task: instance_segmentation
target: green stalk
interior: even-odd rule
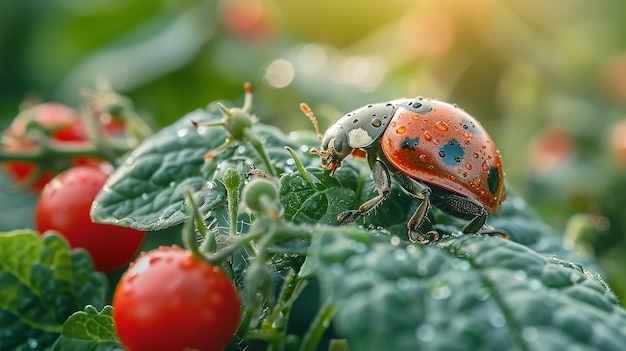
[[[338,306],[332,303],[330,297],[320,309],[309,329],[305,335],[301,345],[298,351],[315,351],[324,333],[330,324],[338,309]]]
[[[274,177],[277,176],[276,170],[274,168],[271,164],[263,146],[261,141],[253,134],[250,128],[246,128],[244,131],[244,135],[258,153],[260,156],[269,174]]]

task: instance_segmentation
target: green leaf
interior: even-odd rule
[[[225,131],[220,128],[205,128],[198,130],[191,121],[202,122],[219,116],[209,114],[202,110],[196,110],[172,125],[163,129],[146,140],[128,156],[126,162],[115,171],[95,200],[91,213],[92,218],[97,222],[131,227],[140,230],[152,231],[166,228],[183,222],[187,217],[184,201],[184,190],[191,189],[196,197],[201,197],[201,209],[205,212],[225,200],[221,191],[215,191],[207,184],[207,176],[201,171],[205,162],[203,158],[207,151],[223,142],[226,138]]]
[[[617,299],[600,277],[569,261],[543,256],[513,241],[494,237],[470,235],[445,239],[434,245],[414,246],[390,236],[370,234],[351,228],[325,229],[316,234],[310,252],[325,294],[332,297],[340,308],[335,321],[337,332],[347,338],[352,350],[539,350],[563,350],[568,349],[591,350],[622,350],[626,342],[626,313],[617,303]]]
[[[48,348],[56,339],[65,321],[71,314],[89,304],[100,306],[104,305],[107,284],[106,279],[102,274],[93,271],[93,265],[87,253],[81,250],[72,251],[62,237],[55,234],[40,237],[37,233],[30,231],[16,231],[0,234],[0,319],[0,350],[42,350]]]
[[[161,130],[146,140],[128,156],[127,161],[116,170],[96,198],[91,211],[92,219],[97,222],[131,227],[139,230],[152,231],[164,229],[184,222],[188,217],[183,195],[187,189],[191,189],[201,212],[218,220],[219,227],[228,222],[223,209],[226,202],[226,193],[221,181],[222,173],[231,166],[244,175],[254,166],[263,170],[263,165],[258,154],[248,142],[237,142],[225,151],[208,160],[203,159],[205,154],[221,145],[228,138],[225,130],[220,127],[195,127],[192,122],[217,122],[223,117],[219,111],[213,109],[208,112],[204,110],[193,111],[173,124]],[[265,149],[275,166],[281,173],[294,168],[290,155],[283,149],[286,145],[299,150],[302,141],[307,137],[300,134],[288,137],[275,128],[256,123],[253,127],[253,132],[262,142]]]
[[[116,334],[113,322],[112,312],[113,308],[110,306],[105,306],[100,313],[95,307],[88,305],[84,310],[77,312],[70,316],[63,326],[62,334],[54,345],[52,351],[60,350],[59,351],[71,349],[77,351],[105,351],[119,349],[124,349]]]

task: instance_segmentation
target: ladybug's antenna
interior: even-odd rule
[[[315,131],[319,140],[322,140],[323,138],[322,134],[320,132],[318,122],[310,107],[305,103],[300,103],[300,108],[302,111],[309,119],[313,125],[315,129]]]

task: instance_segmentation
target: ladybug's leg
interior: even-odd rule
[[[419,228],[425,220],[430,209],[430,199],[431,189],[426,185],[409,177],[403,173],[399,172],[395,172],[394,177],[402,187],[404,189],[413,197],[421,201],[416,210],[407,223],[409,240],[415,243],[425,244],[433,240],[437,240],[440,234],[435,231],[430,231],[426,233],[422,233]]]
[[[465,219],[470,219],[470,222],[463,227],[461,231],[466,234],[472,234],[479,233],[486,223],[488,213],[482,205],[476,201],[464,196],[446,192],[442,193],[434,192],[433,198],[439,208],[453,216]]]
[[[388,196],[391,190],[391,184],[390,173],[383,161],[377,160],[372,167],[374,186],[378,194],[378,195],[362,204],[357,210],[353,210],[342,212],[338,217],[338,224],[351,223],[356,221],[363,216],[369,213],[378,207]]]

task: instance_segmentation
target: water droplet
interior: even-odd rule
[[[371,123],[373,124],[371,125],[377,128],[381,126],[382,125],[382,121],[380,119],[376,118],[374,118]]]
[[[425,131],[424,134],[424,139],[428,141],[432,141],[433,139],[432,135],[429,131]]]
[[[530,290],[536,291],[541,289],[543,285],[540,280],[536,279],[531,279],[529,282],[529,286]]]
[[[472,134],[468,132],[464,132],[463,135],[466,139],[470,139],[472,136]]]
[[[417,339],[423,342],[429,342],[433,340],[435,335],[435,332],[434,327],[428,324],[424,324],[419,327],[416,331],[416,335]]]
[[[401,126],[397,128],[396,131],[399,134],[404,134],[406,132],[406,128],[405,126]]]
[[[528,326],[529,327],[525,327],[522,331],[522,338],[528,342],[533,342],[537,340],[538,336],[538,332],[536,328]]]
[[[134,158],[130,157],[128,157],[125,162],[127,165],[131,165],[135,162]]]
[[[169,187],[174,187],[176,185],[175,181],[171,181],[169,184]]]
[[[420,118],[420,115],[416,114],[415,113],[412,117],[412,119],[417,120]]]
[[[486,301],[491,295],[490,291],[486,288],[480,288],[474,292],[474,297],[479,301]]]
[[[496,314],[491,315],[490,319],[490,323],[493,327],[498,328],[502,327],[506,324],[506,320],[503,315],[499,313],[494,313]]]
[[[391,125],[391,127],[396,127],[397,123],[396,125],[396,122],[392,122]]]
[[[472,180],[472,185],[474,188],[478,188],[480,185],[480,181],[479,179],[476,179]]]
[[[446,156],[445,152],[444,150],[440,150],[439,152],[439,156],[443,158]]]
[[[462,159],[463,158],[459,155],[455,155],[454,158],[454,159],[456,162],[460,162]]]
[[[423,105],[422,104],[421,102],[413,102],[412,106],[414,107],[412,108],[419,108]]]
[[[475,158],[479,158],[479,154],[477,153],[473,153],[473,157]]]
[[[400,238],[396,236],[392,236],[390,241],[392,246],[398,246],[400,243]]]
[[[39,345],[39,343],[37,339],[30,337],[27,340],[27,346],[32,349],[36,349]]]
[[[418,158],[420,161],[425,163],[426,161],[427,163],[427,158],[426,154],[420,154],[418,157]]]
[[[437,121],[439,122],[436,122],[435,126],[439,131],[443,132],[447,132],[448,130],[448,126],[446,122],[442,121]]]
[[[435,300],[442,300],[446,299],[450,297],[452,293],[452,291],[451,287],[447,284],[440,284],[442,285],[435,286],[430,292],[431,297]]]
[[[144,200],[148,200],[149,199],[149,195],[148,194],[144,192],[144,193],[141,194],[141,198]]]
[[[395,260],[400,262],[401,261],[406,261],[408,258],[406,251],[402,250],[395,250],[393,254]]]
[[[517,270],[513,273],[513,277],[517,280],[520,281],[525,281],[527,278],[527,273],[521,270]]]
[[[183,137],[185,136],[189,133],[189,129],[187,128],[180,128],[176,131],[176,135],[179,137]]]
[[[489,166],[487,162],[488,161],[483,161],[482,166],[481,166],[483,171],[487,172],[488,170],[489,172]]]

